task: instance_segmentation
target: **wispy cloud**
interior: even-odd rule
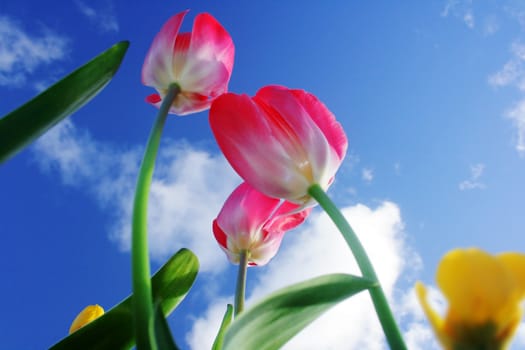
[[[465,24],[465,25],[471,29],[473,29],[475,25],[475,19],[472,6],[472,0],[448,0],[445,5],[445,6],[441,12],[441,16],[444,17],[453,16],[461,19]]]
[[[525,30],[525,6],[523,6],[523,2],[517,1],[511,2],[513,1],[509,1],[505,4],[504,8],[505,12],[510,16],[510,18],[515,20],[519,23],[523,30],[524,28]]]
[[[466,190],[478,189],[482,189],[486,188],[486,185],[480,181],[480,178],[483,174],[485,168],[485,164],[479,163],[470,167],[470,178],[461,182],[459,185],[459,189],[463,191]]]
[[[379,277],[392,304],[398,319],[411,327],[405,331],[412,349],[438,349],[435,341],[410,290],[401,291],[395,286],[402,274],[421,267],[420,259],[408,246],[403,230],[403,225],[399,208],[394,202],[383,202],[376,209],[360,204],[341,209],[359,235],[375,266]],[[252,304],[269,293],[285,286],[317,276],[329,273],[345,273],[360,274],[356,264],[347,246],[325,213],[315,212],[303,227],[286,235],[284,245],[279,253],[265,269],[251,288],[252,292],[247,303]],[[387,349],[384,337],[367,293],[362,293],[339,304],[309,326],[282,348],[300,350],[319,349]],[[191,349],[201,349],[210,348],[227,299],[220,302],[210,301],[206,313],[195,320],[193,328],[186,337]]]
[[[27,82],[27,78],[39,68],[64,58],[68,51],[68,40],[63,36],[57,34],[47,29],[43,29],[40,34],[36,35],[26,32],[19,23],[6,16],[0,16],[0,86],[7,86],[18,87],[22,86]]]
[[[516,333],[515,341],[513,345],[515,345],[517,350],[518,347],[517,346],[521,346],[519,347],[521,348],[525,347],[525,322],[522,322],[518,328],[517,332]]]
[[[468,9],[464,15],[463,16],[463,20],[466,25],[470,28],[474,28],[475,22],[473,13],[471,9]]]
[[[516,40],[510,44],[510,57],[502,66],[498,71],[488,76],[488,84],[496,88],[509,86],[516,88],[523,93],[525,92],[525,44],[520,40]],[[490,13],[486,18],[484,22],[483,33],[489,36],[499,30],[499,23],[498,16],[512,22],[518,22],[522,29],[525,29],[525,7],[522,2],[510,1],[503,1],[494,9],[494,13]],[[525,96],[505,113],[505,117],[511,120],[516,131],[515,142],[515,147],[521,157],[525,154]],[[453,16],[462,19],[468,27],[473,28],[475,24],[473,0],[447,0],[441,14],[444,17]],[[466,181],[463,186],[466,190],[470,188],[470,182]]]
[[[84,2],[80,0],[75,0],[75,3],[80,12],[102,32],[119,32],[119,25],[111,2],[107,1],[104,7],[99,9],[95,9]]]
[[[149,226],[150,251],[153,258],[161,262],[183,246],[191,249],[199,256],[201,271],[218,272],[227,266],[227,261],[215,241],[211,232],[211,223],[217,214],[226,198],[240,180],[221,155],[213,155],[182,142],[167,141],[162,148],[152,185],[149,208]],[[108,236],[126,252],[130,249],[130,228],[133,197],[141,152],[139,148],[120,150],[111,145],[96,141],[86,132],[78,129],[70,120],[66,120],[38,140],[34,148],[35,159],[43,170],[60,176],[64,184],[87,191],[104,209],[111,208],[109,220]]]
[[[443,9],[441,13],[441,16],[445,17],[449,16],[449,13],[453,11],[458,4],[459,2],[459,0],[447,0],[445,6]]]
[[[369,168],[363,168],[362,171],[362,178],[366,183],[370,183],[372,182],[374,178],[374,174],[373,169]]]
[[[488,81],[491,86],[498,87],[513,86],[525,92],[525,45],[519,41],[516,41],[511,44],[511,57],[503,66],[499,71],[489,76]]]
[[[515,41],[511,46],[511,58],[504,65],[501,70],[490,76],[488,80],[490,85],[498,87],[512,86],[525,93],[525,44],[519,41]],[[521,157],[525,155],[525,97],[524,97],[505,112],[504,116],[512,121],[515,131],[515,147]]]
[[[506,116],[507,117],[512,120],[514,126],[516,130],[516,134],[515,147],[518,152],[521,156],[525,156],[525,97],[513,107],[507,111]]]

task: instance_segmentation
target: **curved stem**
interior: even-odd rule
[[[387,301],[386,297],[378,279],[372,264],[369,259],[364,248],[359,239],[349,224],[340,211],[319,185],[315,184],[308,189],[308,193],[315,199],[326,212],[340,231],[351,250],[364,277],[377,282],[376,287],[370,288],[369,292],[388,343],[391,349],[400,350],[407,349]]]
[[[154,333],[154,326],[153,307],[150,272],[147,227],[147,213],[148,201],[153,172],[162,132],[169,109],[175,98],[180,91],[179,85],[173,84],[169,89],[167,94],[164,98],[159,110],[156,121],[151,131],[140,168],[137,183],[134,202],[132,224],[132,268],[133,290],[133,310],[136,344],[137,350],[157,349]]]
[[[245,292],[246,284],[247,273],[248,253],[245,249],[240,254],[240,258],[238,274],[237,279],[236,290],[234,304],[234,315],[236,316],[243,311],[244,307]]]

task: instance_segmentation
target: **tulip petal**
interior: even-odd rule
[[[142,70],[142,81],[144,85],[158,88],[162,87],[166,88],[175,81],[172,75],[173,59],[173,52],[177,35],[186,13],[190,10],[186,10],[171,17],[163,26],[160,31],[156,36],[146,56]]]
[[[266,239],[259,242],[259,244],[250,250],[250,261],[253,265],[262,266],[267,264],[277,253],[280,246],[285,233],[283,230],[279,232],[275,232],[270,235],[267,235]]]
[[[280,202],[278,199],[268,197],[255,190],[245,182],[235,189],[226,201],[217,218],[218,225],[238,242],[246,240],[247,246],[241,248],[248,249],[253,241],[256,237],[250,237],[261,231],[264,224],[273,213]]]
[[[234,60],[234,45],[230,35],[212,15],[205,13],[203,13],[196,16],[193,27],[190,50],[192,56],[202,59],[212,57],[223,64],[228,73],[228,78],[231,74]]]
[[[195,92],[210,97],[209,103],[201,105],[202,110],[207,109],[213,98],[227,91],[227,87],[233,66],[234,48],[231,37],[215,18],[208,14],[199,14],[195,19],[192,32],[179,34],[173,53],[173,71],[182,91]]]
[[[172,113],[181,116],[199,112],[205,110],[209,108],[210,102],[209,98],[200,94],[182,91],[176,98],[174,102],[170,107],[170,113]]]
[[[315,96],[303,90],[290,90],[300,102],[302,106],[306,109],[309,115],[316,124],[322,131],[331,146],[339,157],[340,162],[344,158],[348,145],[348,141],[343,128],[340,123],[338,123],[335,117],[327,107]]]
[[[230,74],[220,61],[199,59],[195,57],[188,57],[180,73],[180,79],[178,80],[182,90],[190,92],[198,92],[211,98],[208,103],[208,107],[211,102],[211,99],[227,91],[227,84]]]
[[[298,211],[299,206],[295,204],[266,196],[244,182],[237,187],[227,199],[217,218],[213,223],[213,233],[220,246],[225,252],[232,263],[239,264],[240,251],[248,251],[248,261],[250,265],[263,265],[269,262],[277,252],[286,231],[295,227],[304,221],[309,213],[309,209]]]
[[[160,103],[162,99],[161,98],[159,94],[151,94],[146,97],[146,102],[150,103],[151,104],[156,105]]]
[[[339,166],[346,151],[346,137],[340,125],[335,120],[333,114],[312,95],[302,90],[292,90],[279,86],[268,86],[259,90],[254,98],[258,102],[271,106],[272,111],[268,113],[275,125],[279,123],[284,133],[280,136],[276,137],[283,145],[286,151],[295,162],[299,172],[303,172],[307,176],[310,185],[317,182],[324,190],[328,187]],[[340,143],[341,136],[344,140],[344,147],[337,150],[329,143],[327,136]],[[322,124],[325,130],[321,129],[315,121],[326,121]],[[338,135],[337,141],[333,135]],[[326,130],[328,135],[323,134]],[[274,131],[279,129],[273,127]],[[315,116],[310,113],[315,113]]]
[[[336,122],[334,117],[324,105],[313,96],[301,90],[291,90],[281,86],[268,86],[259,90],[253,99],[245,95],[225,94],[214,100],[210,109],[210,124],[218,144],[231,165],[242,178],[251,185],[268,196],[285,199],[305,207],[315,203],[308,194],[308,188],[315,183],[326,190],[331,183],[346,151],[347,141],[341,126]],[[315,118],[310,113],[316,114]]]
[[[276,140],[275,134],[264,113],[247,95],[238,95],[227,93],[217,98],[211,106],[209,117],[210,125],[217,142],[223,153],[237,173],[250,185],[269,196],[279,198],[289,198],[298,192],[305,193],[310,183],[302,175],[289,170],[291,160],[281,144],[280,140]]]
[[[310,213],[312,208],[305,209],[300,205],[293,203],[285,201],[279,207],[273,215],[273,218],[267,222],[264,228],[266,232],[270,233],[275,232],[284,232],[292,229],[303,223]],[[296,210],[303,209],[300,211]]]
[[[214,236],[219,244],[222,248],[227,248],[227,237],[225,233],[220,227],[217,222],[217,219],[215,219],[212,224],[212,231],[213,229]]]

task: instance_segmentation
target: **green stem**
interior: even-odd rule
[[[246,250],[240,251],[240,257],[236,288],[235,298],[234,303],[234,315],[236,316],[243,311],[244,305],[245,295],[246,281],[247,275],[248,253]]]
[[[308,189],[308,193],[315,199],[330,217],[343,236],[351,250],[364,277],[377,282],[376,287],[370,288],[369,292],[385,335],[391,349],[397,350],[407,349],[405,344],[381,286],[374,269],[362,245],[357,236],[349,224],[340,211],[319,185],[315,184]]]
[[[132,224],[132,268],[133,290],[133,309],[136,345],[138,350],[158,349],[155,340],[152,293],[151,286],[147,228],[147,213],[148,201],[153,172],[162,132],[169,109],[175,98],[180,91],[179,85],[173,84],[169,89],[167,94],[164,98],[159,110],[156,121],[151,131],[143,158],[138,177],[134,202]]]

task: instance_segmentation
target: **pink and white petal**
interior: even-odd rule
[[[177,115],[182,116],[203,111],[208,109],[212,101],[206,96],[201,95],[196,93],[186,92],[184,91],[179,94],[170,108],[170,112]]]
[[[190,10],[186,10],[171,17],[163,26],[160,31],[156,36],[146,56],[142,70],[142,81],[144,85],[155,87],[165,87],[166,79],[164,75],[170,72],[172,67],[173,51],[176,38],[185,15]]]
[[[344,157],[348,146],[348,141],[346,135],[342,126],[336,119],[332,112],[314,95],[303,90],[290,90],[293,93],[303,106],[312,119],[321,130],[341,161]]]
[[[225,233],[218,224],[217,219],[215,219],[212,224],[212,228],[214,236],[216,239],[219,245],[224,248],[227,248],[227,237]]]
[[[311,212],[311,208],[305,208],[292,202],[284,201],[274,213],[272,219],[268,220],[264,227],[264,231],[271,236],[274,232],[285,232],[294,228],[298,226],[304,222]]]
[[[146,100],[146,102],[156,106],[160,106],[160,104],[162,100],[161,96],[158,94],[151,94],[147,96],[145,100]]]
[[[239,255],[237,251],[232,251],[228,245],[229,240],[225,232],[221,229],[216,220],[214,220],[212,225],[213,233],[221,249],[224,251],[228,258],[228,260],[234,264],[239,264]]]
[[[219,146],[232,166],[241,177],[253,187],[269,196],[279,198],[289,198],[299,191],[307,188],[308,184],[297,172],[290,171],[290,166],[293,161],[283,149],[280,140],[276,140],[273,132],[263,111],[246,95],[238,95],[227,93],[217,98],[212,104],[210,110],[210,125]]]
[[[162,103],[162,99],[160,95],[158,94],[151,94],[146,97],[145,101],[150,104],[156,107],[156,108],[160,108],[160,107]]]
[[[170,68],[171,73],[169,74],[173,77],[173,81],[178,82],[182,79],[182,73],[191,56],[188,55],[191,38],[191,33],[179,33],[176,39],[172,54],[172,62]]]
[[[227,91],[228,83],[230,75],[226,68],[220,61],[205,60],[189,56],[187,61],[181,71],[180,76],[179,83],[183,91],[188,91],[195,92],[212,97],[215,97]]]
[[[230,76],[232,71],[234,59],[234,50],[235,52],[233,41],[230,35],[214,17],[207,13],[203,13],[196,16],[193,27],[190,51],[191,51],[191,55],[201,59],[208,59],[211,57],[222,63]]]
[[[284,145],[293,158],[299,162],[298,166],[305,165],[305,170],[310,170],[310,184],[316,183],[327,189],[341,163],[342,159],[336,152],[340,150],[342,157],[347,150],[346,135],[329,110],[314,96],[302,90],[290,90],[281,86],[267,86],[257,92],[256,98],[272,106],[276,114],[282,119],[278,122],[286,126],[282,129],[290,129],[288,140],[290,140],[289,145]],[[338,150],[333,148],[328,139],[332,135],[342,136],[343,142]],[[321,129],[316,121],[328,120],[334,123],[325,123],[325,129]],[[323,134],[326,129],[329,135]],[[300,149],[294,144],[300,144]]]
[[[271,236],[267,236],[267,239],[260,243],[250,251],[250,261],[258,266],[262,266],[267,264],[277,253],[280,247],[282,240],[284,236],[284,231],[280,232],[274,232]]]
[[[232,193],[226,201],[217,218],[217,223],[226,233],[230,237],[237,242],[240,247],[246,249],[250,248],[252,242],[258,240],[257,236],[265,223],[275,210],[280,203],[280,200],[268,197],[253,188],[246,183],[241,183]],[[240,244],[241,240],[244,243]]]
[[[328,187],[328,179],[332,178],[339,165],[340,161],[333,162],[333,152],[324,134],[316,124],[301,103],[290,90],[279,86],[268,86],[258,91],[254,99],[259,105],[268,105],[265,111],[269,111],[268,116],[271,121],[273,132],[281,134],[278,137],[285,151],[294,162],[298,172],[302,173],[309,185],[318,183],[324,188]]]
[[[316,147],[323,147],[325,137],[320,131],[307,112],[291,92],[290,90],[279,86],[268,86],[259,90],[254,98],[257,104],[261,106],[266,105],[265,111],[272,125],[272,131],[279,133],[279,138],[292,158],[296,159],[298,162],[307,161],[310,155],[307,151],[308,144],[316,144]]]

